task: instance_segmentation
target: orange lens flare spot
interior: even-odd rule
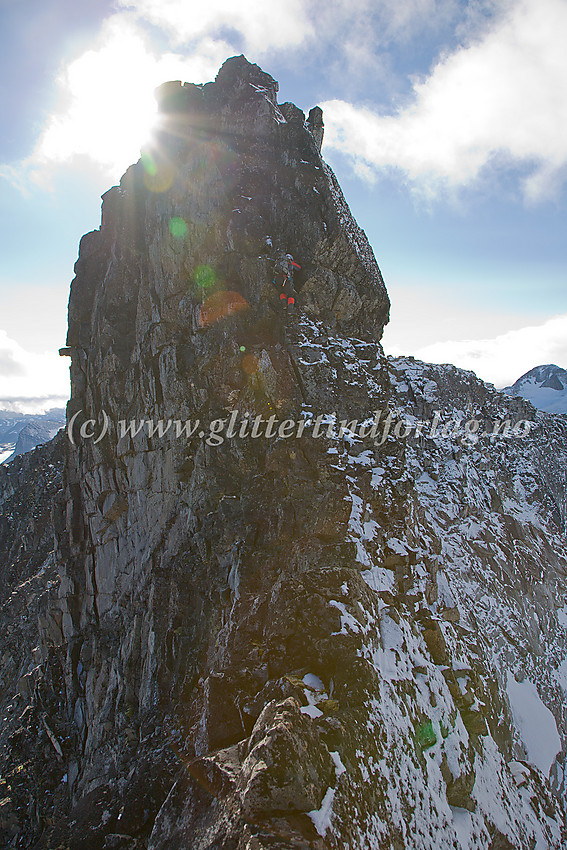
[[[172,236],[179,239],[183,239],[187,235],[188,229],[187,224],[183,218],[179,217],[171,217],[169,224],[169,230]]]
[[[201,306],[200,317],[200,324],[205,327],[213,324],[221,319],[234,315],[248,307],[247,301],[238,293],[230,291],[221,291],[214,293],[206,298]]]
[[[258,370],[258,360],[256,356],[252,354],[246,354],[242,359],[242,368],[245,373],[249,375],[255,374]]]

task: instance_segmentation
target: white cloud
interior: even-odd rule
[[[307,4],[301,0],[271,0],[265,3],[254,0],[209,0],[205,2],[188,0],[118,0],[118,5],[134,10],[138,16],[168,31],[173,44],[178,46],[192,43],[203,36],[213,32],[235,31],[241,35],[246,50],[261,55],[277,49],[297,48],[304,40],[313,36],[315,31],[307,10]]]
[[[52,352],[32,353],[26,350],[8,335],[5,330],[0,330],[0,408],[23,412],[42,412],[56,406],[64,406],[69,396],[69,361]]]
[[[167,31],[172,43],[178,46],[192,44],[206,35],[229,37],[232,31],[237,37],[238,43],[235,47],[258,57],[273,55],[275,51],[296,54],[298,50],[307,48],[311,51],[330,51],[325,58],[326,64],[339,58],[344,51],[357,43],[363,52],[370,43],[375,48],[396,41],[405,42],[418,34],[423,37],[424,32],[437,30],[460,13],[458,0],[345,0],[322,3],[317,0],[273,0],[261,3],[256,0],[210,0],[206,4],[195,0],[118,0],[118,6],[130,10],[140,18]]]
[[[380,30],[373,34],[382,40],[407,41],[418,33],[423,37],[425,31],[437,29],[455,15],[457,11],[457,3],[453,0],[403,0],[381,0],[378,4],[371,2],[369,12],[373,9],[378,12],[381,24]]]
[[[214,79],[221,64],[229,56],[239,52],[234,37],[240,33],[247,47],[259,53],[277,49],[296,49],[315,32],[301,0],[277,0],[268,4],[227,0],[197,3],[192,0],[137,0],[119,4],[132,10],[118,12],[105,19],[93,47],[65,66],[58,79],[59,104],[49,117],[31,155],[17,165],[0,165],[0,175],[25,192],[31,183],[49,187],[53,166],[86,157],[103,169],[107,177],[118,179],[127,166],[138,159],[141,146],[148,137],[156,115],[155,88],[166,80],[177,79],[199,83]],[[148,22],[166,31],[172,45],[183,48],[181,52],[162,51],[145,26]]]
[[[441,58],[426,80],[416,80],[413,86],[413,101],[393,115],[378,115],[371,109],[336,100],[324,103],[327,148],[340,150],[351,157],[359,173],[368,178],[382,169],[395,167],[404,170],[410,180],[431,192],[473,183],[488,165],[514,165],[530,171],[523,184],[526,198],[532,201],[554,193],[567,163],[567,53],[564,46],[567,33],[567,3],[563,0],[514,0],[503,4],[505,10],[492,19],[490,28],[475,41]]]
[[[32,154],[20,164],[0,166],[0,175],[25,192],[31,182],[46,188],[54,166],[88,158],[104,170],[106,176],[116,180],[130,163],[136,160],[155,116],[154,88],[169,78],[199,83],[212,80],[225,58],[244,49],[252,60],[277,53],[279,61],[300,62],[302,56],[312,62],[314,55],[330,69],[352,79],[358,74],[379,74],[383,82],[388,74],[383,46],[435,30],[456,14],[457,0],[370,0],[336,0],[328,5],[311,0],[275,0],[260,4],[255,0],[210,0],[206,4],[192,0],[117,0],[119,11],[106,18],[92,48],[64,67],[58,79],[59,104],[49,117]],[[161,29],[175,50],[164,53],[148,24]]]
[[[540,325],[530,326],[515,330],[487,339],[448,341],[424,346],[408,353],[422,360],[437,363],[451,363],[462,368],[473,370],[479,377],[500,387],[512,384],[523,374],[536,366],[552,362],[567,369],[567,313],[552,318]]]
[[[31,284],[18,281],[0,279],[0,303],[1,321],[4,329],[9,329],[10,336],[26,351],[39,354],[47,350],[56,351],[65,344],[67,325],[67,305],[69,297],[69,285],[67,281],[55,284]]]

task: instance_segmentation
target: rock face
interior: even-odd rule
[[[167,83],[158,90],[163,123],[156,144],[104,198],[101,229],[83,238],[68,307],[72,384],[63,486],[54,506],[59,599],[44,606],[37,676],[14,704],[18,720],[4,751],[11,770],[3,829],[12,846],[44,848],[235,848],[433,848],[562,847],[565,839],[563,767],[566,752],[565,679],[565,424],[488,388],[468,372],[384,357],[379,341],[388,313],[388,298],[369,244],[353,219],[331,170],[321,161],[322,114],[276,102],[276,82],[241,56],[225,62],[214,83],[198,86]],[[288,251],[301,264],[296,315],[283,315],[273,282],[273,262]],[[450,420],[499,420],[534,420],[501,439],[470,427],[461,439]],[[414,425],[434,419],[434,433]]]
[[[45,718],[36,701],[40,681],[48,682],[54,671],[53,658],[48,662],[48,646],[62,646],[61,613],[57,605],[58,576],[54,556],[54,532],[52,520],[52,503],[62,485],[63,441],[60,435],[49,443],[18,458],[7,466],[0,466],[0,717],[0,844],[5,847],[18,840],[27,824],[37,834],[39,811],[29,790],[34,786],[34,774],[42,759],[49,770],[53,759],[58,757],[41,718]],[[36,730],[31,740],[25,731],[28,724]]]

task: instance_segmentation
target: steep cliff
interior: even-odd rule
[[[68,346],[72,384],[63,486],[55,508],[58,602],[42,635],[40,665],[11,745],[10,823],[4,830],[14,846],[45,848],[384,848],[559,848],[564,844],[565,672],[565,481],[566,425],[482,384],[471,373],[384,357],[379,340],[388,316],[388,298],[368,240],[353,220],[332,172],[321,159],[322,113],[276,102],[276,81],[240,56],[225,62],[214,83],[198,86],[170,82],[160,88],[161,124],[155,144],[104,198],[101,229],[83,237],[70,297]],[[284,314],[272,281],[275,260],[288,251],[301,263],[296,314]],[[487,426],[503,419],[530,421],[496,437]]]

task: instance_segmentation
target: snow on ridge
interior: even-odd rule
[[[390,435],[381,446],[352,433],[328,442],[328,460],[334,476],[342,477],[347,509],[345,525],[366,591],[349,578],[344,598],[336,591],[326,603],[340,612],[340,625],[329,639],[355,642],[360,662],[371,668],[373,684],[361,716],[375,748],[365,746],[363,756],[340,752],[341,761],[349,766],[340,783],[330,783],[319,809],[309,814],[320,835],[342,834],[341,820],[349,820],[348,782],[370,796],[376,788],[376,813],[352,824],[354,846],[380,846],[390,841],[394,830],[406,847],[489,850],[496,828],[514,847],[562,848],[561,819],[535,810],[530,801],[536,798],[553,813],[552,787],[560,797],[567,798],[559,740],[567,738],[565,707],[567,648],[566,540],[565,469],[567,465],[567,421],[538,414],[523,399],[510,397],[458,367],[429,365],[405,357],[379,361],[390,371],[391,389],[387,408],[415,426],[407,438]],[[299,348],[312,366],[327,351],[349,364],[349,385],[364,388],[373,399],[367,350],[357,364],[358,342],[323,333],[318,323],[301,315],[298,325]],[[416,435],[415,424],[430,418],[438,410],[441,422],[477,417],[483,421],[528,419],[534,424],[525,438],[481,436],[473,441],[435,434]],[[545,745],[534,757],[507,686],[510,676],[533,684],[531,717],[537,718]],[[515,759],[527,754],[536,767],[520,770],[508,764],[507,729],[515,742]],[[332,694],[342,707],[344,695]]]

